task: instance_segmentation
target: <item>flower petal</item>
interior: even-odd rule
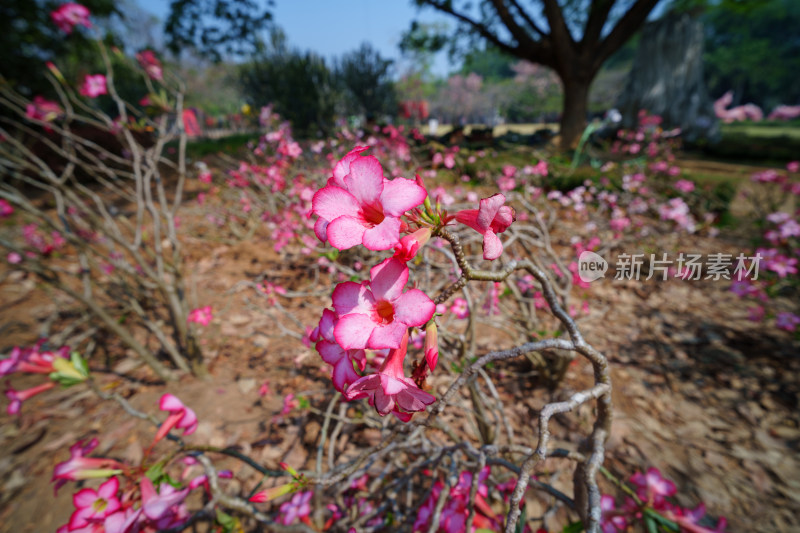
[[[400,237],[401,220],[398,218],[387,216],[380,224],[374,227],[367,229],[363,233],[362,241],[364,246],[372,251],[392,249],[399,241]]]
[[[396,178],[392,180],[384,182],[383,192],[380,198],[385,214],[400,217],[407,211],[423,203],[427,195],[427,191],[418,185],[412,180],[401,178]]]
[[[352,400],[366,397],[380,387],[380,376],[377,374],[370,374],[359,379],[348,387],[344,395],[347,400]]]
[[[477,220],[478,227],[485,229],[489,228],[496,215],[505,202],[505,196],[499,193],[487,198],[481,199],[479,205],[480,205]]]
[[[408,280],[409,274],[409,270],[405,264],[398,259],[390,258],[371,268],[370,273],[371,280],[370,287],[373,295],[376,301],[381,300],[393,301],[401,295],[402,291]]]
[[[395,320],[403,323],[409,326],[420,326],[426,323],[432,317],[436,307],[433,301],[424,293],[418,289],[411,289],[395,300]]]
[[[500,240],[494,232],[490,229],[484,233],[483,246],[483,257],[487,260],[493,260],[498,258],[503,253],[503,246]]]
[[[362,205],[371,205],[378,204],[384,187],[384,183],[383,170],[378,160],[373,156],[364,156],[353,160],[350,164],[349,173],[344,179],[348,192]]]
[[[325,220],[332,221],[341,216],[356,216],[360,208],[359,204],[354,196],[344,189],[332,186],[326,186],[316,192],[312,200],[312,212]]]
[[[334,166],[332,180],[339,187],[346,188],[344,177],[350,173],[350,166],[351,162],[359,157],[362,152],[368,150],[369,146],[357,146],[347,154]]]
[[[373,328],[365,347],[374,350],[388,348],[392,349],[399,347],[403,336],[407,330],[407,325],[395,319],[392,323],[384,325],[377,325],[373,323]]]
[[[326,363],[330,365],[336,365],[346,354],[345,350],[340,346],[338,344],[325,341],[321,341],[317,344],[316,348],[322,359]]]
[[[345,349],[362,349],[366,348],[371,335],[376,324],[366,315],[354,313],[340,317],[335,327],[334,332],[335,337],[340,346]]]
[[[327,242],[327,228],[329,221],[319,216],[314,225],[314,232],[318,239],[322,242]]]
[[[370,315],[374,306],[375,301],[370,291],[362,284],[349,281],[338,284],[334,290],[332,296],[333,305],[337,314],[341,317],[354,313],[366,315]],[[322,320],[320,325],[322,329]]]
[[[345,250],[361,244],[367,227],[355,217],[345,216],[341,216],[328,224],[327,229],[327,237],[330,245],[340,250]]]
[[[165,411],[179,411],[185,408],[182,403],[178,398],[171,394],[167,393],[162,396],[159,402],[159,406],[160,410]]]

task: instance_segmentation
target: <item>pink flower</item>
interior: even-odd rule
[[[121,505],[117,496],[117,492],[119,488],[119,481],[116,477],[112,477],[100,485],[96,491],[90,488],[86,488],[82,489],[73,495],[73,503],[76,509],[72,515],[69,522],[69,529],[73,530],[87,526],[91,521],[102,520],[118,510]]]
[[[136,54],[136,58],[142,68],[144,69],[146,74],[152,79],[158,81],[163,81],[163,74],[162,65],[152,50],[144,50]]]
[[[319,340],[316,345],[316,349],[325,363],[333,366],[332,379],[335,389],[343,393],[349,385],[358,380],[360,376],[354,369],[354,362],[363,371],[366,365],[366,355],[363,349],[343,349],[337,342],[334,335],[335,326],[338,321],[337,315],[329,309],[325,309],[318,327],[312,333],[311,338]]]
[[[496,234],[504,232],[515,220],[514,209],[505,205],[505,196],[501,194],[496,194],[490,197],[480,200],[480,206],[478,210],[461,210],[456,215],[456,220],[470,227],[483,235],[483,259],[492,260],[496,259],[502,254],[503,246]]]
[[[795,331],[800,323],[800,316],[794,314],[789,312],[782,312],[777,314],[775,325],[779,328],[791,332]]]
[[[370,283],[345,282],[338,285],[335,289],[332,296],[334,308],[339,319],[334,328],[334,336],[339,345],[346,350],[355,349],[374,349],[397,348],[408,328],[425,324],[433,315],[435,308],[433,301],[419,289],[412,289],[404,293],[402,291],[408,280],[409,271],[405,264],[395,258],[388,258],[370,270]]]
[[[203,326],[207,326],[213,319],[212,309],[211,306],[206,306],[201,308],[195,309],[189,313],[187,321],[191,323],[197,323]]]
[[[123,465],[113,459],[84,457],[98,446],[99,442],[95,437],[85,446],[81,440],[70,447],[70,460],[57,464],[54,469],[51,481],[55,481],[55,492],[68,481],[97,478],[103,478],[120,473]]]
[[[95,75],[86,75],[83,83],[79,91],[81,95],[91,98],[95,98],[101,95],[104,95],[108,93],[107,88],[107,83],[105,75],[101,74]]]
[[[22,262],[22,256],[19,254],[15,252],[10,252],[7,257],[7,261],[11,264],[18,264]]]
[[[602,495],[601,500],[601,508],[602,512],[601,527],[603,533],[613,533],[617,531],[625,531],[628,525],[626,519],[620,515],[621,511],[616,511],[614,498],[609,495]]]
[[[311,511],[309,502],[313,494],[310,490],[303,492],[294,494],[290,501],[283,503],[280,507],[280,511],[282,515],[279,519],[279,522],[287,526],[292,524],[298,520],[308,517]]]
[[[690,193],[695,189],[695,185],[692,181],[684,179],[679,179],[681,180],[676,181],[674,185],[675,189],[682,192],[686,193]]]
[[[792,173],[797,173],[800,169],[800,161],[790,161],[786,166],[787,171],[791,172]]]
[[[451,307],[450,310],[457,318],[462,319],[466,319],[469,315],[469,308],[466,300],[462,298],[455,298]]]
[[[67,34],[70,34],[76,25],[82,25],[87,28],[91,28],[92,24],[89,20],[90,11],[85,6],[75,3],[70,2],[62,5],[58,8],[50,13],[51,18],[58,28]]]
[[[45,122],[49,122],[54,120],[60,116],[63,112],[62,108],[56,102],[48,100],[40,96],[35,96],[32,102],[26,105],[26,116],[34,120]]]
[[[142,510],[146,517],[152,520],[159,520],[166,517],[175,512],[175,507],[181,504],[189,492],[189,488],[179,490],[168,483],[161,483],[157,493],[151,480],[145,476],[141,480],[140,485],[142,501]]]
[[[664,508],[665,502],[665,497],[673,496],[677,491],[675,484],[673,482],[662,477],[660,471],[656,468],[652,467],[647,470],[646,474],[637,472],[631,476],[630,481],[637,486],[636,493],[640,500],[653,504],[653,507],[657,509]]]
[[[0,219],[5,219],[12,215],[14,211],[14,209],[8,201],[4,199],[0,199]]]
[[[351,385],[344,394],[347,400],[353,400],[367,397],[380,416],[384,416],[393,411],[399,419],[405,422],[410,420],[413,412],[424,410],[426,406],[431,404],[435,401],[435,397],[417,387],[413,380],[405,377],[403,365],[407,350],[408,340],[407,330],[403,336],[399,346],[392,349],[377,373],[364,376]]]
[[[184,435],[191,435],[197,428],[198,423],[197,418],[193,410],[184,406],[178,398],[171,394],[167,393],[162,396],[159,402],[159,409],[170,413],[166,420],[161,425],[154,439],[154,443],[158,442],[167,435],[171,429],[176,427],[184,430]]]
[[[407,211],[421,204],[428,193],[413,181],[401,178],[389,181],[384,178],[381,165],[374,156],[359,156],[364,147],[356,147],[334,168],[334,175],[325,187],[316,192],[312,201],[312,212],[320,217],[315,226],[315,233],[324,243],[327,239],[334,248],[342,250],[361,244],[371,250],[384,250],[392,248],[399,241],[402,224],[400,217]]]
[[[19,413],[22,403],[30,398],[53,388],[57,385],[55,382],[50,381],[24,390],[15,390],[9,383],[4,393],[10,402],[6,410],[9,415],[15,415]]]

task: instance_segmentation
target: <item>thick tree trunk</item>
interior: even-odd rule
[[[681,128],[683,139],[688,142],[714,142],[719,136],[718,122],[713,110],[713,105],[707,92],[703,69],[703,52],[704,36],[702,23],[686,14],[668,16],[644,26],[638,51],[624,90],[618,103],[623,116],[623,125],[628,128],[635,128],[639,110],[644,109],[663,118],[663,125],[666,129]]]
[[[560,123],[560,150],[567,151],[575,149],[586,127],[588,95],[592,79],[586,80],[578,78],[562,79],[564,92],[563,110]]]

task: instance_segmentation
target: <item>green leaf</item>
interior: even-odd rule
[[[225,513],[217,508],[216,513],[216,522],[222,527],[224,532],[229,533],[235,531],[238,525],[238,520],[234,517]]]
[[[579,533],[584,531],[584,527],[581,521],[576,521],[578,522],[573,522],[564,526],[561,533]]]
[[[522,507],[521,514],[515,528],[515,533],[524,533],[527,520],[527,512],[525,507]]]
[[[644,518],[644,519],[647,530],[648,533],[658,533],[658,530],[656,521],[650,516],[646,514],[645,513]]]
[[[645,515],[648,516],[660,524],[665,528],[671,531],[678,532],[681,530],[677,523],[668,519],[661,515],[653,509],[645,509]]]

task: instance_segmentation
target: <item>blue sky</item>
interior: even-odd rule
[[[274,21],[286,32],[290,44],[303,50],[313,50],[328,59],[356,49],[363,42],[369,42],[385,57],[400,60],[400,53],[398,47],[402,32],[408,28],[418,12],[409,0],[276,0],[273,12]],[[169,8],[169,2],[165,0],[137,0],[140,6],[164,20]],[[433,66],[434,75],[445,76],[451,69],[445,53],[438,55]],[[444,17],[425,10],[418,19],[425,22],[448,21]]]

